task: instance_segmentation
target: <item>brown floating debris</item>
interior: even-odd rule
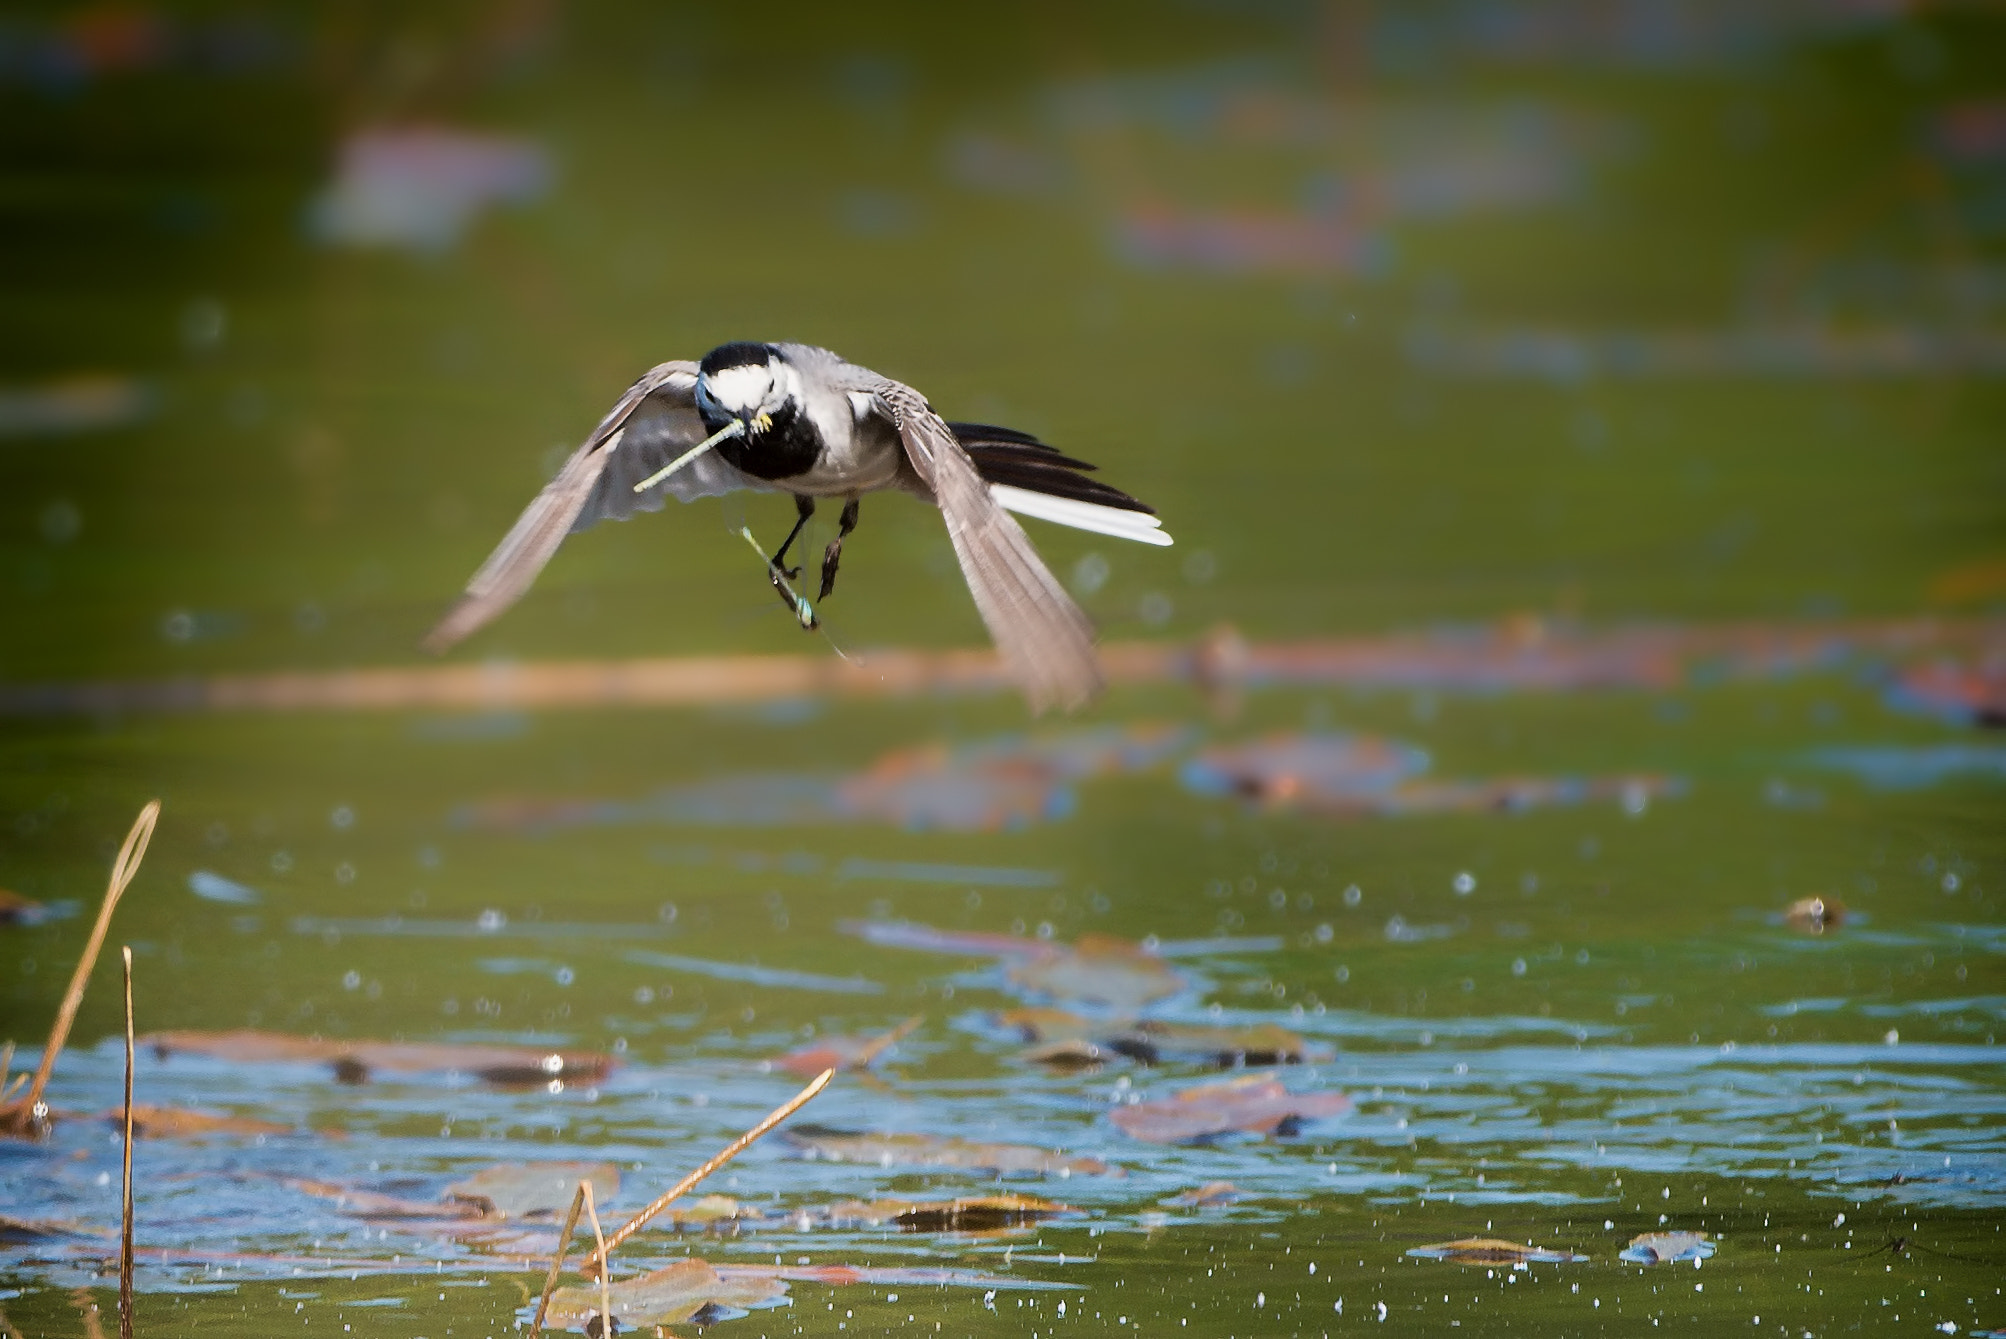
[[[1306,1039],[1275,1024],[1260,1024],[1244,1027],[1195,1026],[1145,1019],[1108,1038],[1114,1049],[1150,1063],[1165,1057],[1198,1057],[1223,1066],[1290,1064],[1301,1063],[1313,1053]]]
[[[1058,1042],[1076,1040],[1091,1040],[1105,1033],[1106,1025],[1067,1010],[1036,1006],[1026,1006],[1000,1011],[995,1017],[999,1025],[1018,1031],[1025,1042]]]
[[[1021,1053],[1024,1060],[1060,1070],[1084,1070],[1096,1068],[1116,1058],[1118,1054],[1115,1050],[1088,1039],[1075,1037],[1036,1045]]]
[[[482,1206],[458,1200],[444,1202],[411,1200],[401,1197],[358,1189],[337,1183],[305,1178],[284,1178],[280,1181],[286,1188],[332,1202],[335,1208],[361,1219],[377,1221],[412,1220],[478,1220],[486,1216]]]
[[[612,1162],[556,1162],[498,1163],[446,1188],[447,1202],[461,1205],[488,1219],[555,1219],[576,1194],[581,1182],[590,1182],[595,1196],[611,1197],[619,1192],[620,1171]]]
[[[923,1022],[924,1015],[914,1015],[883,1034],[866,1037],[837,1036],[822,1039],[815,1044],[770,1061],[770,1067],[803,1077],[811,1077],[826,1069],[843,1070],[860,1070],[868,1067],[881,1055]]]
[[[1845,918],[1846,910],[1844,905],[1821,895],[1812,895],[1794,901],[1785,911],[1784,919],[1786,926],[1804,933],[1819,935],[1838,927]]]
[[[1350,1111],[1351,1101],[1340,1092],[1292,1093],[1273,1076],[1234,1079],[1183,1090],[1170,1098],[1114,1108],[1109,1119],[1125,1133],[1148,1142],[1170,1144],[1204,1141],[1235,1132],[1293,1135],[1303,1122]]]
[[[583,1327],[608,1308],[617,1331],[698,1321],[706,1314],[733,1308],[757,1307],[780,1301],[787,1294],[786,1283],[770,1275],[733,1273],[723,1276],[705,1260],[691,1257],[644,1275],[608,1285],[604,1302],[598,1286],[560,1288],[551,1295],[547,1316],[551,1324],[566,1328]]]
[[[1561,1248],[1543,1248],[1495,1238],[1471,1238],[1411,1248],[1405,1253],[1410,1256],[1476,1265],[1513,1265],[1537,1263],[1563,1263],[1583,1261],[1589,1257]]]
[[[1110,1166],[1098,1158],[1067,1155],[1031,1146],[974,1142],[952,1137],[913,1133],[868,1133],[803,1124],[784,1132],[784,1141],[813,1159],[866,1164],[951,1167],[991,1171],[1001,1174],[1110,1174]]]
[[[1213,1181],[1176,1195],[1168,1202],[1187,1207],[1210,1207],[1233,1203],[1242,1197],[1242,1193],[1233,1183],[1225,1181]]]
[[[159,815],[161,803],[155,799],[144,806],[127,835],[114,862],[107,889],[95,926],[70,980],[35,1075],[25,1097],[0,1112],[0,1131],[23,1135],[45,1131],[50,1122],[50,1113],[41,1100],[56,1060],[65,1045],[117,903],[139,869]]]
[[[1135,943],[1109,936],[1085,935],[1073,946],[1050,945],[1034,956],[1012,963],[1006,972],[1010,981],[1019,988],[1059,998],[1113,1009],[1134,1010],[1182,992],[1189,984],[1188,978],[1163,959]]]
[[[845,1201],[817,1208],[797,1211],[789,1217],[803,1226],[873,1226],[894,1225],[909,1232],[982,1232],[1014,1227],[1075,1211],[1068,1205],[1031,1196],[1005,1194],[938,1201],[883,1200],[871,1201]]]
[[[0,1214],[0,1244],[29,1244],[79,1236],[108,1236],[104,1229],[71,1220],[37,1219]]]
[[[601,1053],[478,1044],[392,1042],[304,1037],[247,1029],[223,1031],[172,1031],[149,1034],[140,1039],[164,1059],[179,1053],[243,1063],[295,1063],[328,1064],[342,1082],[364,1082],[376,1071],[407,1073],[465,1073],[502,1087],[598,1082],[613,1070],[617,1061]]]
[[[293,1126],[249,1117],[210,1114],[183,1108],[138,1104],[130,1108],[130,1121],[127,1110],[115,1108],[101,1114],[107,1122],[130,1130],[135,1137],[150,1139],[194,1138],[212,1135],[254,1136],[289,1136],[302,1132]]]
[[[672,1230],[679,1232],[692,1229],[713,1230],[726,1225],[734,1226],[743,1222],[764,1220],[765,1215],[755,1207],[744,1204],[730,1196],[714,1194],[700,1197],[688,1206],[667,1209],[660,1217],[667,1220]]]

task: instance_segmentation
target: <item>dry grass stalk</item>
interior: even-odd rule
[[[143,808],[119,851],[94,930],[75,969],[27,1095],[19,1105],[5,1113],[6,1123],[18,1134],[46,1128],[48,1112],[42,1098],[56,1059],[65,1045],[83,997],[88,980],[107,933],[112,914],[127,885],[136,874],[160,813],[160,801],[152,800]]]
[[[528,1339],[540,1339],[551,1297],[558,1279],[587,1194],[588,1180],[581,1180],[572,1200],[561,1230],[556,1250],[547,1274]]]
[[[125,1020],[125,1054],[122,1177],[122,1216],[119,1293],[119,1319],[121,1339],[133,1339],[133,1228],[132,1153],[134,1133],[134,1017],[132,987],[132,952],[129,946],[122,946]]]
[[[604,1277],[608,1254],[657,1216],[671,1203],[723,1166],[821,1092],[835,1076],[835,1069],[823,1071],[795,1096],[652,1202],[615,1232],[580,1269],[586,1277]]]
[[[608,1249],[596,1208],[595,1197],[590,1179],[586,1177],[580,1183],[596,1244],[595,1259],[604,1260]],[[614,1321],[612,1316],[610,1298],[610,1285],[607,1269],[601,1268],[598,1275],[601,1303],[599,1334],[604,1339],[610,1339],[614,1331]],[[589,1323],[586,1331],[590,1334]]]

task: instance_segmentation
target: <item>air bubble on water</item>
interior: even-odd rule
[[[1452,884],[1454,891],[1459,895],[1468,895],[1476,889],[1476,877],[1468,871],[1461,871],[1455,875]]]
[[[1513,959],[1511,970],[1514,976],[1523,977],[1528,970],[1526,960],[1522,957]]]
[[[567,966],[559,966],[553,974],[555,982],[560,986],[570,986],[575,979],[574,970]]]
[[[507,916],[499,910],[490,908],[480,912],[476,920],[477,930],[490,933],[498,931],[507,924]]]
[[[351,969],[342,976],[342,985],[344,989],[351,991],[359,989],[362,981],[359,971]]]
[[[1107,559],[1097,552],[1089,552],[1078,560],[1074,566],[1071,583],[1076,593],[1083,596],[1090,596],[1097,593],[1106,583],[1111,573],[1111,568]]]
[[[1352,884],[1345,889],[1343,895],[1344,904],[1349,908],[1356,908],[1362,903],[1362,891],[1357,884]]]
[[[330,814],[330,823],[337,830],[346,830],[352,827],[355,821],[355,814],[351,806],[344,803],[335,807]]]

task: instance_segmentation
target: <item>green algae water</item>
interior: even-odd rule
[[[136,1102],[261,1123],[135,1143],[138,1333],[497,1335],[525,1330],[556,1238],[554,1216],[453,1217],[448,1189],[497,1164],[611,1163],[608,1231],[801,1088],[782,1056],[919,1023],[706,1183],[738,1216],[647,1228],[614,1255],[616,1283],[693,1256],[756,1288],[669,1317],[664,1333],[793,1334],[1910,1333],[2006,1330],[2006,1088],[2005,745],[2006,491],[2001,452],[2006,145],[1996,16],[1668,3],[1638,7],[1182,5],[968,16],[924,9],[753,15],[616,6],[390,11],[25,7],[0,20],[0,712],[0,1033],[32,1071],[131,815],[157,795],[164,815],[47,1091],[54,1131],[0,1143],[0,1333],[82,1337],[115,1325],[123,1053],[116,945],[132,945],[138,1032],[211,1035],[139,1047]],[[525,601],[451,658],[503,688],[366,705],[233,709],[214,685],[425,666],[414,645],[565,452],[643,368],[736,338],[808,339],[916,385],[947,415],[1033,430],[1158,507],[1177,546],[1159,551],[1035,525],[1033,539],[1112,644],[1161,653],[1077,717],[1032,723],[1005,692],[725,692],[673,705],[507,689],[557,662],[835,654],[781,610],[735,528],[776,542],[793,509],[759,495],[676,508],[571,539]],[[824,617],[831,641],[868,668],[982,641],[937,517],[906,498],[869,498]],[[1114,1114],[1268,1075],[1317,1115],[1157,1143]],[[956,1231],[831,1206],[1010,1194],[1054,1202],[1049,1217]],[[598,1055],[594,1067],[482,1078],[482,1050],[408,1066],[327,1063],[360,1042]],[[952,1138],[1055,1154],[1048,1172],[941,1164]],[[791,1126],[919,1139],[828,1157]],[[1462,1262],[1423,1249],[1472,1238],[1534,1249]],[[1291,1036],[1286,1057],[1176,1037]],[[1057,1063],[1032,1051],[1070,1027],[1084,1043]],[[322,1048],[255,1061],[248,1036]]]

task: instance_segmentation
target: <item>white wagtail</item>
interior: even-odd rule
[[[897,488],[939,505],[967,584],[993,639],[1034,710],[1082,705],[1101,685],[1089,621],[1039,557],[1010,511],[1093,532],[1164,546],[1172,542],[1149,506],[1085,474],[1095,468],[1018,431],[942,420],[918,391],[811,345],[736,342],[713,349],[698,363],[674,360],[652,368],[625,393],[533,502],[470,581],[464,595],[426,639],[426,648],[440,652],[484,625],[522,595],[568,533],[663,506],[665,492],[686,501],[745,489],[789,492],[795,497],[798,520],[768,564],[769,579],[805,627],[815,627],[814,609],[785,583],[800,571],[784,567],[786,554],[821,498],[844,498],[838,536],[824,551],[819,600],[834,586],[843,539],[854,530],[863,493]]]

